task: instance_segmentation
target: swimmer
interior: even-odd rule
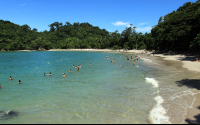
[[[10,76],[9,80],[13,80],[12,76]]]
[[[121,68],[125,68],[123,67],[125,66],[121,67]]]
[[[18,83],[21,83],[21,81],[20,79]]]
[[[1,90],[1,86],[0,84],[0,88]]]
[[[44,73],[44,76],[46,76],[46,73]]]
[[[71,69],[68,71],[71,72]]]
[[[135,62],[133,62],[133,66],[135,66]]]
[[[75,65],[71,66],[74,67],[74,66]]]
[[[74,67],[77,68],[77,66]]]
[[[63,79],[65,77],[65,73],[61,73],[63,74]]]
[[[112,64],[112,61],[111,62]]]
[[[91,64],[92,63],[88,64],[91,65]]]
[[[49,75],[51,76],[52,75],[50,71]]]
[[[80,67],[81,67],[81,65],[77,66]]]

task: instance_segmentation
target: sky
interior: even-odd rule
[[[72,24],[76,22],[82,23],[87,22],[93,26],[97,26],[101,29],[105,29],[109,32],[113,32],[117,30],[120,33],[132,24],[133,26],[137,27],[135,32],[150,33],[152,26],[158,25],[158,21],[160,17],[177,10],[182,5],[187,2],[195,2],[198,0],[0,0],[0,20],[6,20],[16,24],[21,25],[27,24],[31,29],[36,28],[39,32],[47,30],[48,32],[50,29],[49,24],[56,22],[62,22],[64,25],[68,20]]]

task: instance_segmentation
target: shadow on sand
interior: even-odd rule
[[[181,61],[196,61],[196,54],[183,54],[185,55],[184,57],[182,53],[174,53],[166,52],[159,51],[155,52],[153,53],[153,52],[149,54],[154,54],[154,55],[159,54],[161,54],[165,56],[170,56],[168,55],[172,56],[176,56],[179,55],[179,57],[177,59]]]
[[[194,88],[200,90],[200,79],[182,79],[184,80],[176,81],[177,86],[182,87],[183,86],[187,86],[189,88]],[[189,118],[185,119],[186,124],[187,123],[190,124],[200,124],[200,114],[199,114],[195,116],[194,117],[195,120],[187,119]],[[200,106],[198,107],[196,108],[200,110]]]
[[[195,116],[194,115],[195,120],[187,119],[184,121],[187,122],[189,124],[200,124],[200,114],[199,114]],[[197,108],[200,109],[200,106]]]
[[[188,78],[181,80],[180,81],[176,81],[177,86],[182,87],[183,86],[187,86],[189,88],[195,88],[199,90],[200,90],[200,79],[186,79]]]

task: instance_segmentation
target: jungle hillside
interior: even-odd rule
[[[120,34],[117,29],[115,32],[109,32],[105,29],[101,29],[97,26],[93,26],[87,22],[81,23],[77,22],[71,23],[66,21],[65,24],[58,22],[54,22],[48,25],[49,27],[49,31],[38,32],[36,28],[31,29],[27,24],[21,26],[6,20],[0,20],[0,50],[3,51],[26,50],[38,50],[61,49],[74,49],[78,48],[109,49],[138,49],[155,50],[170,51],[168,50],[177,51],[199,51],[200,45],[200,0],[199,0],[194,3],[188,2],[179,7],[177,10],[160,17],[158,17],[158,24],[152,27],[151,32],[144,34],[140,32],[136,32],[137,27],[134,26],[126,27]]]

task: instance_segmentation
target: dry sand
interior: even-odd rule
[[[160,54],[155,54],[153,55],[152,52],[148,52],[146,53],[150,56],[155,56],[163,57],[165,61],[166,60],[171,60],[183,62],[179,64],[183,66],[182,67],[187,69],[191,71],[198,72],[200,72],[200,62],[194,62],[196,58],[196,56],[187,56],[183,57],[182,55],[178,55]],[[189,108],[187,113],[185,117],[185,122],[182,124],[200,124],[200,94],[197,94],[195,95],[196,99],[192,107],[193,108]],[[117,50],[101,49],[52,49],[48,51],[92,51],[109,52],[119,52],[136,53],[145,53],[145,51],[143,50],[128,50],[126,51],[122,49],[121,50]]]

